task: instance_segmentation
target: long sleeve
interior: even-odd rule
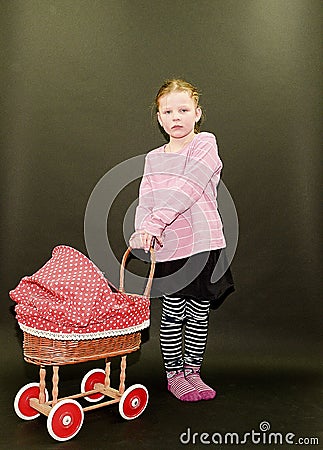
[[[160,236],[165,228],[170,224],[181,214],[190,208],[200,198],[211,179],[217,184],[219,180],[222,167],[222,163],[218,155],[217,145],[214,135],[207,133],[203,133],[203,136],[193,142],[191,147],[185,155],[177,154],[167,154],[169,168],[163,173],[164,158],[159,167],[158,165],[158,155],[153,155],[157,158],[152,158],[149,154],[146,162],[145,173],[141,187],[141,193],[142,199],[140,207],[142,211],[140,215],[142,218],[141,227],[153,235]],[[152,189],[150,178],[154,180],[154,192]],[[177,158],[173,161],[177,164],[172,165],[171,156]],[[156,193],[156,186],[160,187]]]
[[[153,196],[152,187],[150,183],[149,177],[147,174],[147,159],[146,157],[144,172],[141,182],[139,192],[139,201],[138,205],[136,209],[135,222],[135,230],[143,229],[144,225],[144,221],[151,215],[154,205],[154,200]]]

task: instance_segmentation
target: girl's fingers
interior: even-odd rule
[[[144,236],[144,249],[147,253],[150,248],[152,237],[149,233],[145,233]]]
[[[143,246],[142,234],[137,233],[133,233],[133,234],[130,238],[129,243],[130,247],[135,248],[142,248]]]
[[[129,245],[133,248],[142,248],[147,252],[148,252],[152,244],[152,242],[153,236],[146,232],[140,231],[138,231],[131,236],[129,241]]]

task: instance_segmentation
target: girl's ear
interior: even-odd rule
[[[161,118],[159,111],[158,110],[157,115],[158,121],[161,127],[163,127],[162,121]]]
[[[202,113],[202,109],[199,107],[197,107],[196,110],[196,117],[195,121],[198,122],[199,122],[200,118],[201,120]]]

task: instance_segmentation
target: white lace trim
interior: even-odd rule
[[[148,319],[142,323],[142,324],[123,329],[111,330],[98,332],[86,333],[58,333],[42,330],[35,329],[19,323],[20,328],[24,331],[32,335],[39,337],[44,337],[49,339],[58,340],[89,340],[101,338],[111,337],[134,333],[150,326],[150,320]]]

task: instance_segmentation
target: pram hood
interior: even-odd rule
[[[23,277],[17,287],[9,293],[12,300],[17,303],[15,310],[19,326],[25,331],[35,335],[47,337],[52,339],[69,340],[92,339],[126,334],[138,331],[149,326],[150,302],[147,297],[113,292],[108,281],[94,263],[76,249],[65,245],[60,245],[53,249],[51,258],[36,272],[32,275]]]

